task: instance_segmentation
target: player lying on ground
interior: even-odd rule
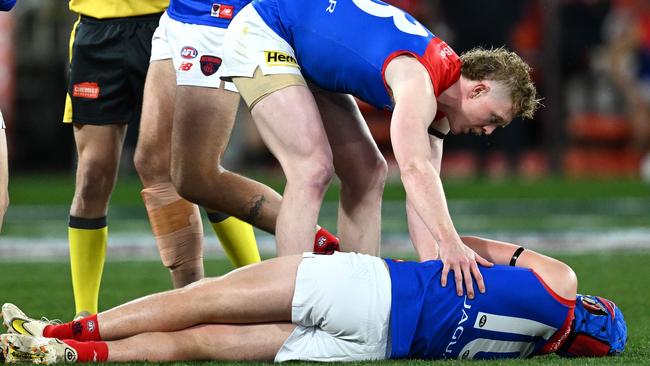
[[[489,290],[473,298],[457,296],[454,288],[440,286],[442,261],[406,262],[353,253],[311,254],[280,257],[238,269],[218,278],[205,279],[183,288],[147,296],[81,320],[55,325],[29,318],[13,304],[3,304],[2,315],[10,333],[0,336],[3,353],[7,362],[32,361],[37,363],[103,361],[248,360],[292,360],[345,361],[393,358],[488,358],[525,357],[555,352],[564,356],[602,356],[622,353],[627,339],[626,326],[622,313],[613,302],[599,297],[577,295],[577,278],[569,266],[557,260],[511,244],[466,236],[463,241],[482,256],[499,265],[481,270]]]

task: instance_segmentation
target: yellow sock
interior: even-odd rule
[[[70,221],[68,230],[70,251],[70,259],[73,289],[76,311],[76,315],[85,310],[93,315],[98,312],[98,299],[100,286],[105,258],[107,235],[106,217],[95,219],[88,219],[70,216]]]
[[[208,217],[215,232],[227,256],[235,267],[239,267],[254,263],[260,262],[260,256],[252,226],[251,225],[236,218],[219,213],[208,213]]]

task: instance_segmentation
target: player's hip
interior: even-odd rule
[[[343,361],[383,359],[387,356],[391,295],[391,283],[388,269],[380,258],[362,254],[338,252],[330,256],[305,253],[297,272],[296,285],[292,306],[292,322],[298,325],[276,356],[276,361],[296,360],[329,361]]]

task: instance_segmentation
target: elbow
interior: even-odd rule
[[[577,276],[571,267],[564,263],[560,262],[557,269],[556,269],[559,274],[561,274],[562,280],[558,283],[562,284],[557,288],[558,295],[562,297],[570,300],[574,300],[577,292],[578,283]]]
[[[398,162],[400,169],[400,174],[403,181],[405,182],[409,180],[417,179],[423,176],[425,176],[430,169],[430,165],[428,162],[408,161],[406,162]]]
[[[9,196],[7,192],[6,191],[1,200],[0,201],[0,213],[4,216],[9,206],[10,201]]]

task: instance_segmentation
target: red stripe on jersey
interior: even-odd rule
[[[550,295],[556,299],[559,302],[573,309],[575,307],[576,299],[567,299],[558,295],[555,291],[553,291],[539,275],[532,269],[530,269]]]
[[[535,354],[540,354],[538,355],[554,352],[565,342],[571,330],[571,326],[574,318],[574,311],[576,300],[567,299],[560,296],[548,286],[544,280],[532,269],[530,269],[548,293],[557,301],[565,306],[569,307],[567,315],[562,326]]]

